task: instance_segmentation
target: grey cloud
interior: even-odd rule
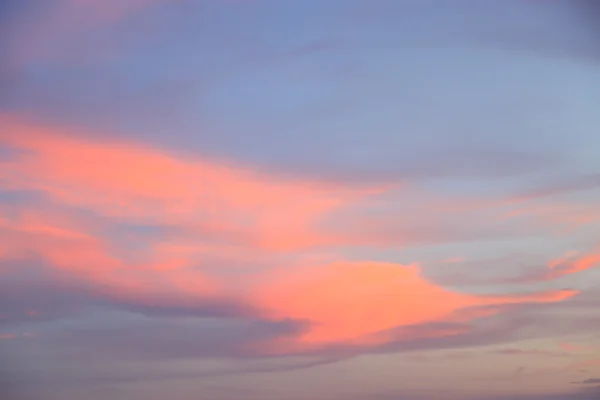
[[[556,357],[568,357],[569,355],[568,353],[560,352],[556,352],[544,350],[539,350],[535,349],[531,350],[527,350],[515,348],[507,348],[505,349],[498,350],[493,353],[504,355],[526,355]]]
[[[546,394],[524,395],[507,396],[486,398],[486,400],[596,400],[592,398],[580,393],[550,393]]]
[[[123,385],[139,383],[150,383],[189,380],[200,383],[204,389],[215,377],[284,372],[297,370],[335,363],[341,360],[336,358],[312,358],[304,359],[284,358],[279,360],[269,359],[257,359],[246,362],[235,360],[227,366],[206,371],[189,368],[183,371],[175,371],[167,369],[122,368],[113,363],[106,365],[99,369],[91,363],[73,363],[71,368],[58,374],[43,376],[36,379],[28,379],[23,372],[13,374],[12,379],[6,379],[14,388],[18,385],[50,393],[80,391],[98,391],[106,393],[110,389],[124,389]],[[230,387],[222,391],[227,395],[239,395],[235,389]],[[58,398],[65,399],[64,395]],[[250,393],[244,393],[245,397]]]
[[[582,192],[596,190],[600,188],[600,176],[599,172],[594,174],[580,175],[565,177],[553,177],[552,181],[545,184],[534,184],[520,192],[516,192],[512,197],[516,200],[533,200],[541,198],[546,198],[559,195],[567,195]]]
[[[369,208],[351,207],[335,215],[328,221],[340,235],[345,235],[349,245],[355,243],[361,246],[369,246],[385,248],[401,245],[406,248],[414,246],[448,243],[472,242],[476,241],[482,243],[505,239],[522,239],[548,228],[531,224],[525,227],[513,221],[498,219],[499,211],[492,208],[477,210],[468,209],[455,211],[444,208],[443,198],[431,203],[409,196],[397,196],[389,210],[380,203],[377,204],[380,217],[369,215]]]
[[[572,382],[575,384],[600,384],[600,378],[591,378],[589,379],[585,379],[587,380]]]
[[[524,395],[502,396],[491,396],[486,398],[486,400],[597,400],[600,393],[600,386],[589,386],[576,391],[557,393],[536,394]]]
[[[257,311],[246,305],[225,299],[201,299],[191,300],[174,296],[153,295],[137,297],[128,296],[111,287],[85,282],[45,267],[43,262],[33,259],[22,260],[2,261],[5,275],[0,283],[0,326],[19,325],[39,321],[50,321],[84,314],[91,309],[101,307],[138,313],[143,315],[167,318],[184,317],[240,317],[253,315]],[[35,311],[35,316],[29,315],[30,311]]]
[[[86,293],[85,286],[51,273],[40,266],[39,262],[30,260],[25,261],[19,260],[8,261],[4,260],[1,265],[5,273],[0,285],[0,322],[0,326],[17,325],[33,321],[44,321],[58,319],[79,314],[92,302],[92,297]],[[29,312],[36,312],[35,316],[30,315]]]
[[[151,361],[188,360],[216,357],[256,358],[260,356],[260,350],[256,350],[251,347],[262,342],[267,342],[283,336],[293,335],[303,328],[303,324],[292,321],[269,322],[256,319],[224,318],[214,319],[204,317],[181,320],[154,318],[122,323],[113,322],[109,324],[75,327],[68,330],[51,333],[39,338],[40,345],[61,349],[61,357],[67,355],[71,358],[80,360],[95,359],[134,361]]]

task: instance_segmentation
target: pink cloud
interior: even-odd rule
[[[562,278],[587,271],[600,265],[600,254],[595,249],[586,253],[585,252],[569,251],[564,255],[548,261],[546,268],[514,278],[506,279],[505,283],[530,283],[550,281]]]
[[[287,180],[244,167],[173,154],[137,143],[83,139],[79,132],[63,128],[43,126],[5,116],[0,119],[0,142],[17,151],[14,156],[0,162],[0,181],[6,189],[35,191],[52,200],[47,207],[19,206],[0,210],[0,226],[6,238],[0,246],[0,258],[21,259],[34,252],[55,270],[92,287],[103,296],[149,305],[157,302],[188,304],[207,299],[226,299],[249,306],[262,319],[305,321],[306,327],[303,333],[265,344],[264,351],[287,352],[312,350],[335,344],[374,346],[393,341],[452,336],[469,332],[468,325],[427,328],[427,324],[442,322],[464,323],[504,311],[500,305],[559,302],[575,296],[577,291],[559,291],[491,296],[469,294],[447,289],[425,278],[418,263],[408,264],[349,259],[337,252],[318,252],[313,249],[349,244],[373,243],[373,239],[355,233],[328,230],[323,223],[339,213],[388,191],[389,187],[339,184],[302,180]],[[174,226],[186,234],[148,242],[132,257],[125,254],[109,233],[112,226],[125,222]],[[272,267],[254,268],[241,279],[230,265],[207,268],[213,258],[225,255],[239,262],[253,258],[273,261]],[[566,273],[588,268],[596,259],[581,258]],[[416,331],[390,332],[398,327],[424,326]],[[345,227],[360,227],[365,225],[360,220]]]
[[[554,279],[565,276],[588,270],[600,265],[600,253],[593,253],[577,256],[573,253],[569,253],[565,257],[552,261],[548,266],[550,271],[545,275],[544,279]]]
[[[471,307],[529,302],[540,303],[561,301],[576,295],[576,291],[561,291],[508,296],[478,296],[451,291],[430,282],[422,276],[418,265],[402,265],[391,263],[346,261],[282,271],[268,276],[266,285],[261,285],[255,295],[269,312],[272,318],[290,318],[312,321],[311,327],[299,339],[302,345],[309,347],[338,342],[361,344],[380,344],[393,339],[382,332],[396,327],[417,325],[438,321],[462,321],[478,318],[499,312],[499,308],[486,310],[482,313],[456,313],[461,310]],[[452,328],[447,331],[435,329],[430,334],[443,336],[464,333],[463,329]]]
[[[321,218],[350,203],[382,190],[381,188],[350,188],[337,185],[306,181],[286,181],[250,170],[193,159],[177,158],[157,150],[130,143],[109,143],[76,139],[60,129],[27,124],[4,118],[0,123],[4,132],[2,138],[5,143],[27,153],[11,162],[3,162],[0,178],[6,187],[17,189],[31,189],[43,191],[62,203],[74,206],[84,206],[106,215],[120,218],[186,225],[192,230],[196,227],[210,230],[211,234],[240,235],[265,248],[287,250],[332,242],[338,240],[316,231],[313,227]]]

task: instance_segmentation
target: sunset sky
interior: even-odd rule
[[[600,6],[586,0],[10,0],[0,5],[0,399],[17,400],[592,400],[600,398]]]

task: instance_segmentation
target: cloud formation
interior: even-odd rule
[[[159,360],[216,357],[287,357],[305,354],[311,357],[307,367],[372,352],[444,348],[507,341],[515,327],[511,321],[496,327],[479,328],[472,323],[531,305],[565,301],[579,292],[575,290],[538,290],[531,293],[497,294],[470,294],[442,287],[423,276],[419,262],[409,264],[349,259],[344,250],[350,246],[377,246],[383,238],[366,229],[358,237],[332,228],[335,224],[365,225],[374,204],[384,205],[396,196],[412,192],[403,186],[352,184],[301,180],[289,181],[236,165],[218,164],[198,158],[184,158],[138,143],[91,139],[65,128],[46,126],[5,115],[2,120],[2,145],[6,151],[2,163],[3,194],[1,228],[5,238],[0,249],[4,279],[1,325],[11,329],[97,314],[98,307],[142,315],[149,320],[118,327],[41,332],[37,341],[43,345],[63,349],[82,360],[100,355],[107,358]],[[593,267],[596,256],[568,256],[550,264],[549,271],[539,280],[552,280]],[[502,200],[483,201],[478,207],[494,209]],[[454,240],[452,230],[445,238],[424,236],[421,240]],[[216,329],[213,335],[207,331],[207,318]],[[19,333],[6,333],[1,337],[15,340]],[[218,372],[186,372],[197,377]],[[249,366],[247,372],[259,372],[262,366]],[[181,318],[191,319],[189,325],[175,322]],[[221,373],[235,373],[236,368],[226,367]],[[371,217],[369,224],[386,222]],[[446,207],[465,208],[458,203]],[[442,222],[434,217],[429,224]],[[153,378],[143,372],[144,380]],[[274,366],[265,371],[280,370]]]

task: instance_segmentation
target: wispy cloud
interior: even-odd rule
[[[572,382],[575,384],[600,384],[600,378],[591,378],[582,381]]]

